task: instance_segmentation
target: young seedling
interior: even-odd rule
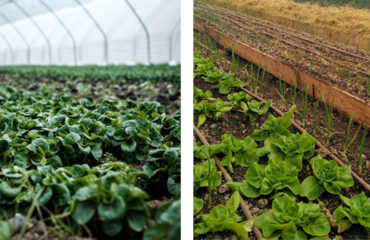
[[[365,143],[366,139],[366,138],[368,127],[367,123],[364,128],[361,140],[359,149],[357,155],[357,159],[359,171],[361,174],[362,170],[362,156]]]
[[[353,143],[357,137],[362,127],[362,124],[359,126],[351,140],[349,138],[350,130],[351,128],[354,115],[355,114],[352,114],[349,120],[347,127],[345,138],[345,145],[343,150],[343,154],[346,154],[348,149]]]
[[[305,121],[307,109],[308,103],[308,90],[306,84],[304,87],[304,91],[302,97],[302,111],[299,112],[299,113],[301,116],[302,121],[302,125],[305,126]]]
[[[236,72],[237,70],[236,60],[234,51],[235,45],[236,40],[234,40],[231,47],[232,53],[231,51],[232,57],[232,63],[231,61],[232,65],[232,72]]]
[[[293,89],[293,93],[291,97],[292,104],[295,105],[296,101],[297,91],[297,86],[296,75],[294,78]]]
[[[317,112],[319,105],[320,101],[318,100],[317,100],[314,105],[313,110],[313,136],[316,137],[317,123]]]
[[[265,69],[263,69],[262,76],[260,84],[260,91],[263,96],[264,94],[265,88],[264,84],[266,83],[264,83],[265,77],[265,73],[266,73]]]
[[[286,105],[287,101],[286,103],[286,89],[287,87],[286,82],[283,83],[280,72],[280,67],[278,64],[277,69],[278,67],[279,79],[279,89],[278,93],[284,104]]]
[[[321,92],[319,88],[314,84],[314,86],[319,93],[324,104],[325,116],[326,114],[327,132],[326,145],[329,146],[330,142],[330,138],[336,133],[331,134],[332,125],[333,119],[333,105],[335,97],[335,95],[334,95],[330,104],[328,105]]]

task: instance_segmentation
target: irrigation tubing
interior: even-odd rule
[[[215,156],[213,157],[217,166],[221,171],[227,183],[228,182],[233,182],[232,178],[230,176],[227,171],[221,164],[217,156]],[[254,219],[249,210],[249,208],[241,195],[240,200],[240,204],[243,212],[247,219],[252,220]],[[194,131],[200,140],[203,144],[208,144],[208,142],[204,136],[200,131],[194,124],[193,127]],[[263,238],[261,231],[255,226],[253,226],[253,231],[257,238],[260,240]]]
[[[322,144],[321,142],[317,141],[316,144],[317,147],[322,149],[328,154],[330,158],[336,161],[338,165],[343,166],[349,166],[345,164],[337,157]],[[359,183],[369,192],[370,192],[370,185],[358,175],[351,169],[351,173],[352,175],[357,181]],[[241,87],[240,89],[242,90],[254,98],[260,101],[265,101],[265,100],[252,92],[246,89]],[[302,133],[306,130],[300,126],[293,118],[292,120],[292,125]],[[284,113],[277,108],[272,105],[269,107],[279,115],[282,116]],[[206,46],[198,42],[200,46],[209,50],[210,49]]]

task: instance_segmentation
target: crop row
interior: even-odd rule
[[[180,112],[176,113],[174,118],[167,116],[164,107],[156,102],[119,101],[113,98],[105,98],[98,102],[90,98],[74,99],[67,93],[52,94],[46,91],[36,93],[16,89],[9,86],[0,86],[0,167],[0,206],[3,212],[0,222],[0,239],[9,237],[12,231],[5,220],[13,216],[18,210],[29,209],[29,218],[35,208],[41,209],[55,222],[62,225],[65,221],[71,224],[75,235],[82,226],[96,226],[109,236],[113,236],[122,232],[132,237],[141,232],[146,240],[162,233],[166,236],[179,234],[180,201],[178,200],[158,210],[155,220],[151,220],[154,213],[149,207],[146,201],[168,196],[178,199],[180,195]],[[156,193],[152,187],[163,190]],[[171,228],[174,232],[168,233],[167,228]],[[63,214],[63,219],[56,217]],[[141,166],[136,168],[130,165]]]
[[[328,220],[326,214],[333,215],[339,233],[347,230],[354,224],[359,224],[369,231],[370,205],[370,199],[363,193],[357,194],[349,198],[344,196],[346,191],[354,185],[350,167],[346,166],[339,167],[335,161],[323,159],[320,155],[315,155],[315,144],[317,140],[307,133],[292,133],[289,129],[295,110],[295,105],[287,113],[280,117],[276,117],[270,114],[261,126],[243,139],[239,139],[230,134],[223,134],[221,143],[217,144],[194,145],[194,156],[199,164],[194,165],[194,190],[196,194],[202,188],[208,188],[209,198],[208,208],[211,207],[211,198],[215,188],[222,184],[221,174],[217,170],[213,156],[221,157],[220,164],[233,173],[236,166],[238,170],[247,166],[245,177],[241,182],[230,182],[226,185],[235,192],[224,206],[220,205],[208,210],[201,211],[206,208],[203,199],[194,197],[194,217],[201,220],[194,226],[194,233],[196,237],[211,232],[230,230],[236,233],[240,238],[247,239],[253,225],[261,229],[264,237],[274,239],[307,239],[307,234],[318,239],[326,239],[331,230],[331,224]],[[194,113],[198,118],[198,126],[202,125],[209,119],[214,122],[227,112],[232,111],[237,111],[248,115],[250,122],[255,121],[261,116],[267,113],[270,102],[258,102],[243,92],[235,92],[226,96],[229,101],[213,98],[210,91],[205,92],[196,88],[194,92]],[[240,81],[232,75],[218,71],[213,65],[212,61],[206,60],[195,55],[195,76],[213,84],[215,88],[219,88],[219,93],[226,95],[235,87],[240,87]],[[272,200],[272,210],[264,212],[255,219],[242,222],[242,218],[237,213],[240,202],[240,195],[252,199],[265,196]],[[323,212],[320,206],[306,200],[313,201],[319,198],[323,194],[337,196],[342,200],[342,206],[338,206],[332,213]],[[222,91],[220,85],[227,78],[234,86],[227,91]],[[308,161],[312,172],[301,181],[302,175],[308,168],[303,168],[304,161]]]
[[[62,81],[64,82],[68,80],[78,80],[109,81],[114,82],[137,81],[141,82],[145,81],[154,82],[180,82],[180,66],[158,65],[153,65],[147,66],[143,65],[127,66],[114,66],[110,65],[108,66],[8,66],[0,67],[0,76],[12,76],[15,78],[23,77],[40,79],[45,78]]]

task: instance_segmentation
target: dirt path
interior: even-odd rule
[[[281,61],[313,75],[320,80],[329,82],[341,89],[349,92],[363,99],[370,103],[370,54],[346,47],[337,45],[314,36],[277,25],[272,24],[258,19],[247,16],[243,16],[234,12],[218,7],[212,6],[196,1],[194,14],[197,20],[203,21],[221,31],[247,44],[271,55],[277,58]]]

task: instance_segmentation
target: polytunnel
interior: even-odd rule
[[[169,63],[173,64],[180,63],[180,34],[181,30],[180,5],[180,0],[153,0],[147,1],[135,0],[0,0],[0,65],[78,65],[97,64],[101,65],[114,64],[154,64]]]

